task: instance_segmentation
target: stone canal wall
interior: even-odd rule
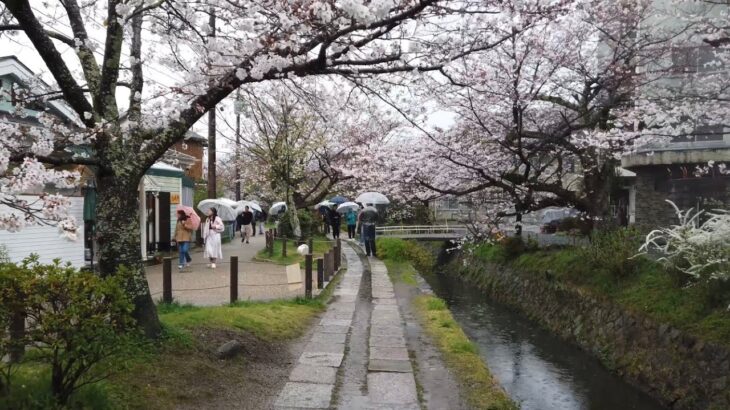
[[[516,308],[552,332],[590,352],[622,377],[673,409],[730,409],[730,349],[700,340],[666,324],[657,323],[639,314],[628,311],[614,304],[552,280],[547,276],[517,272],[505,266],[465,259],[461,256],[452,262],[466,279],[479,285],[493,299]]]

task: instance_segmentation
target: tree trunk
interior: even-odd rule
[[[132,296],[135,307],[134,317],[147,336],[154,339],[159,336],[161,329],[155,305],[152,299],[146,277],[141,253],[139,220],[138,185],[141,177],[119,177],[112,175],[98,175],[97,180],[97,225],[96,230],[99,247],[99,268],[102,276],[113,275],[123,266],[131,270],[132,277],[127,285],[127,291]]]

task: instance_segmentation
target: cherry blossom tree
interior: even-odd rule
[[[523,10],[513,10],[513,29],[519,26],[519,34],[488,50],[470,55],[433,75],[422,76],[424,96],[459,114],[456,125],[447,130],[429,130],[412,114],[403,109],[421,135],[412,138],[405,154],[397,144],[386,145],[377,152],[373,175],[384,186],[397,186],[402,193],[420,198],[444,195],[465,195],[488,191],[509,201],[491,201],[492,212],[515,216],[548,206],[572,206],[599,220],[606,218],[612,181],[621,155],[681,137],[693,138],[704,133],[699,127],[723,127],[727,112],[727,50],[715,50],[704,63],[718,72],[701,71],[699,58],[677,61],[677,47],[700,46],[710,27],[719,25],[716,16],[727,16],[727,6],[722,11],[693,8],[692,2],[614,2],[586,1],[574,1],[548,18],[537,19]]]
[[[67,135],[76,144],[88,144],[91,154],[85,157],[78,155],[49,156],[51,142],[16,146],[8,132],[1,133],[0,169],[6,177],[21,175],[33,184],[69,178],[38,170],[41,163],[50,166],[82,165],[92,170],[98,187],[97,234],[100,273],[113,274],[121,264],[129,267],[138,273],[128,289],[135,295],[136,318],[150,336],[158,333],[159,325],[144,275],[139,248],[136,193],[143,173],[183,136],[202,116],[238,88],[259,82],[317,75],[338,75],[356,78],[401,72],[437,70],[475,50],[486,49],[502,41],[503,33],[491,29],[505,23],[501,1],[465,2],[451,3],[444,0],[399,1],[283,2],[262,0],[182,2],[144,0],[37,3],[26,0],[3,0],[0,12],[0,31],[29,46],[44,62],[56,83],[53,98],[63,98],[79,118],[79,129],[72,133],[53,127],[54,134]],[[63,152],[67,145],[53,140],[53,151]],[[482,20],[467,31],[462,24],[475,22],[477,17]],[[27,164],[25,173],[16,164]]]

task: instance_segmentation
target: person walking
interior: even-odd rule
[[[348,239],[354,239],[356,235],[355,233],[357,221],[357,214],[351,209],[349,209],[346,215],[346,220],[348,232]]]
[[[336,210],[334,206],[329,211],[330,215],[329,219],[332,231],[333,239],[336,239],[340,237],[341,221],[341,217],[340,213]]]
[[[189,253],[190,244],[192,240],[192,230],[188,226],[189,216],[182,210],[178,210],[177,213],[177,224],[176,222],[174,237],[177,244],[179,255],[179,263],[178,268],[182,271],[185,267],[189,267],[192,259]]]
[[[376,226],[378,213],[376,208],[374,208],[371,204],[367,204],[365,208],[361,211],[360,216],[362,227],[362,234],[365,245],[366,255],[375,257],[377,256],[375,240],[376,232]]]
[[[242,235],[242,242],[249,243],[249,240],[253,233],[254,214],[251,211],[248,206],[245,206],[244,210],[237,218],[237,220],[240,220],[240,227]]]
[[[214,269],[216,268],[216,261],[223,258],[222,253],[221,238],[221,234],[225,229],[224,223],[220,217],[218,217],[216,208],[211,208],[207,211],[208,216],[203,227],[203,236],[205,243],[205,250],[204,255],[209,259],[210,263],[207,267]]]
[[[259,232],[259,234],[264,234],[265,228],[265,223],[267,219],[268,216],[265,210],[261,210],[263,211],[257,213],[257,221]]]

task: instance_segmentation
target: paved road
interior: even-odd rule
[[[197,248],[191,252],[193,267],[180,272],[177,267],[177,254],[173,254],[173,272],[172,277],[173,297],[177,302],[205,306],[227,304],[230,298],[230,256],[239,257],[239,300],[266,300],[295,297],[303,294],[303,287],[301,283],[289,283],[283,266],[269,263],[252,262],[253,257],[261,250],[265,248],[265,239],[263,235],[257,235],[251,239],[250,244],[242,244],[239,237],[231,242],[223,245],[224,260],[218,263],[216,269],[207,268],[208,261],[204,258],[202,248]],[[162,299],[162,264],[148,267],[145,272],[154,300]]]
[[[343,254],[347,261],[347,271],[334,292],[335,298],[322,318],[274,406],[279,410],[309,408],[327,409],[332,407],[344,409],[420,409],[413,370],[406,346],[404,323],[399,310],[393,287],[383,263],[376,259],[363,260],[350,246],[343,246]]]

